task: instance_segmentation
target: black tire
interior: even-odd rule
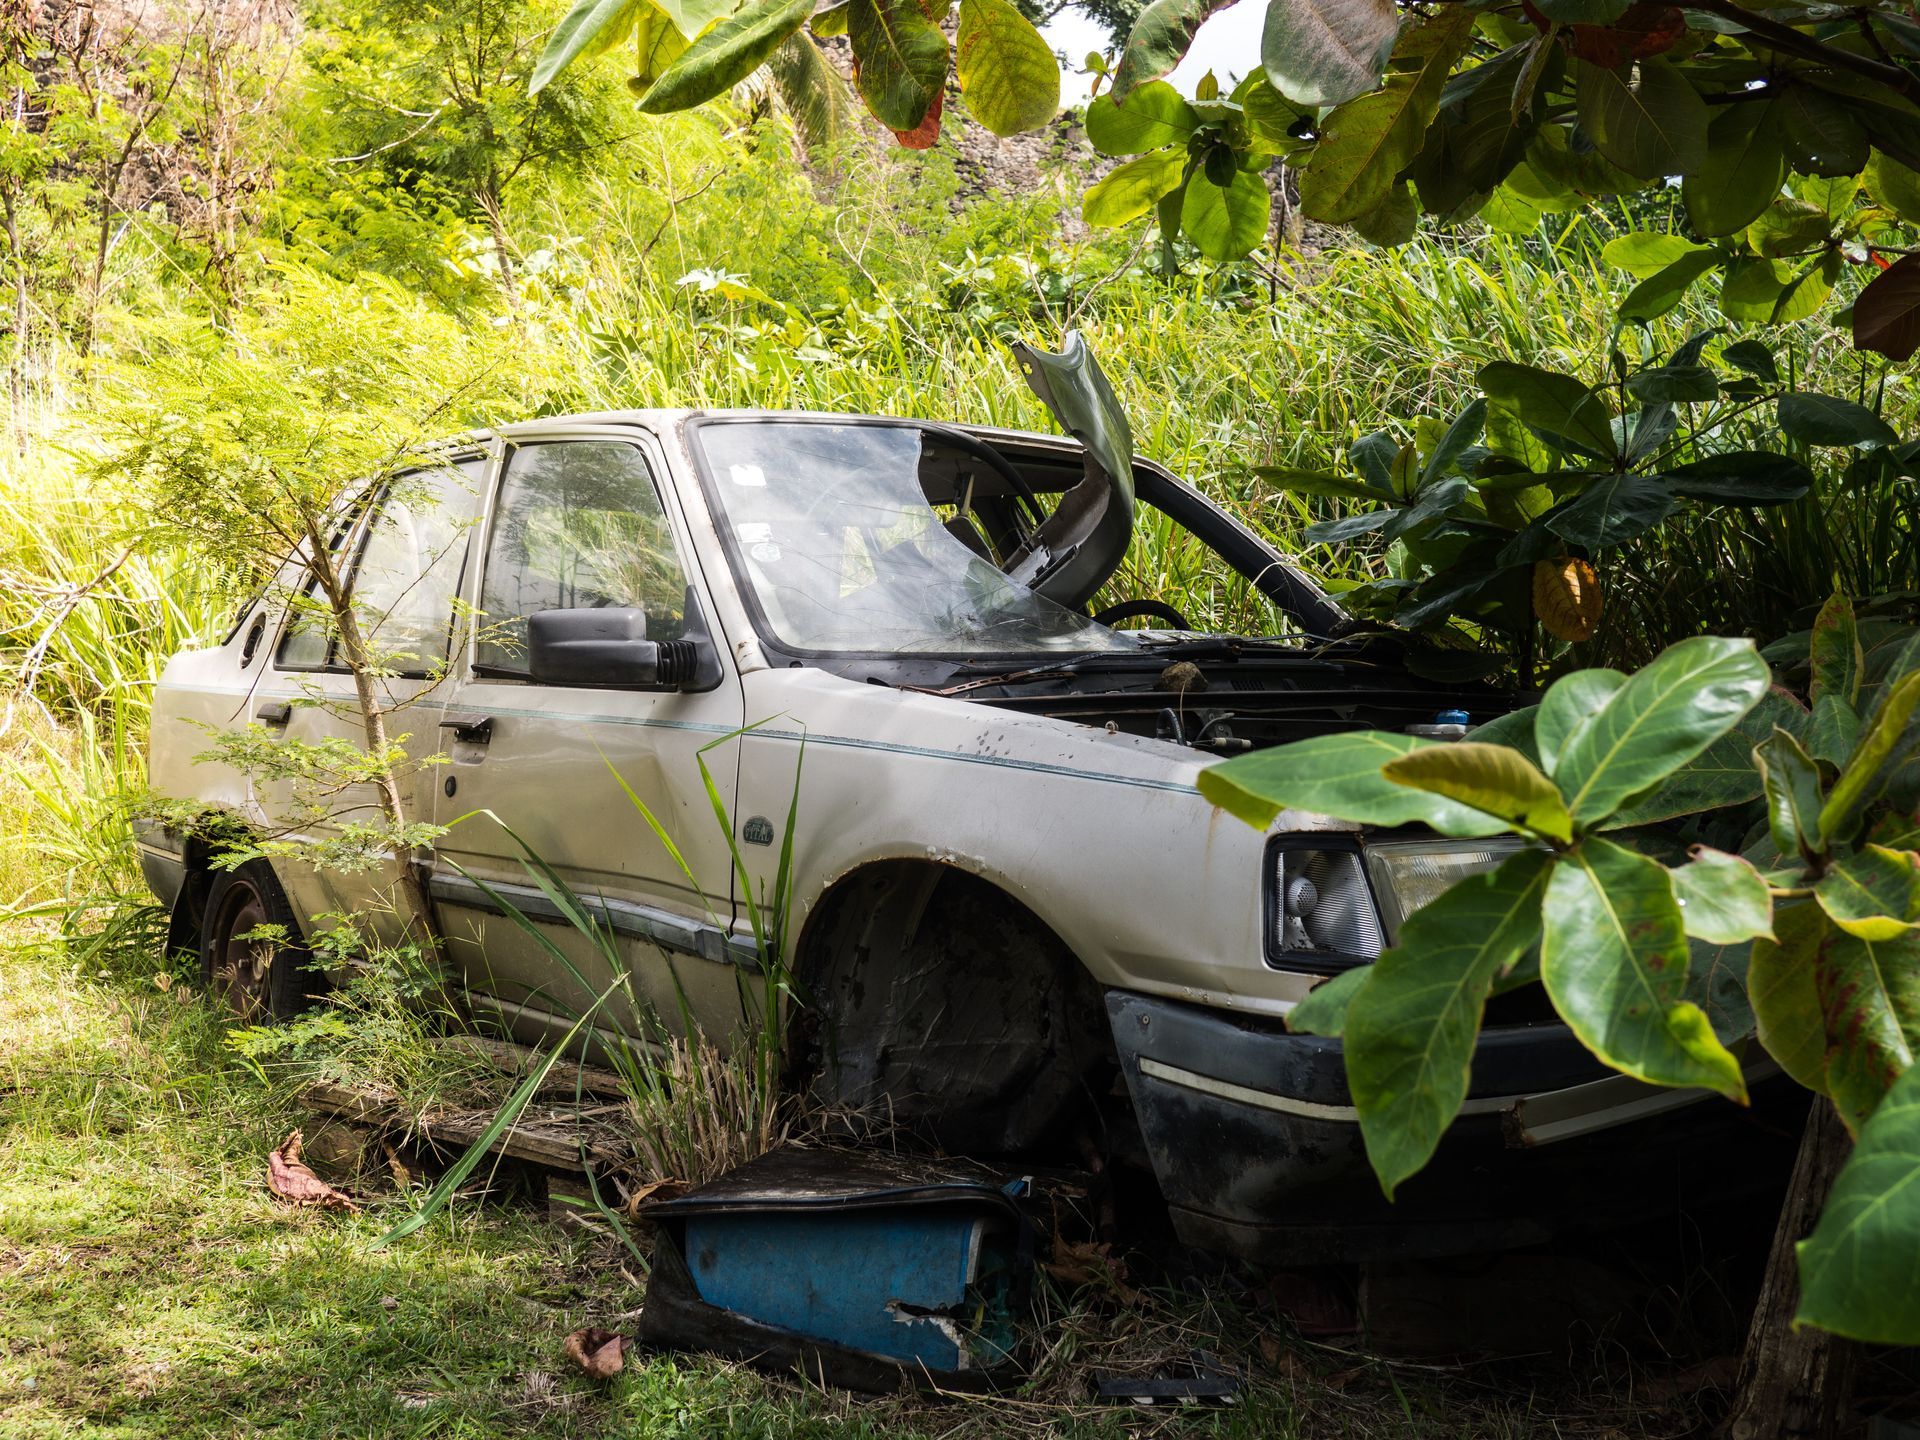
[[[289,1020],[311,1002],[313,976],[304,968],[312,962],[310,952],[300,944],[301,928],[268,863],[255,859],[231,871],[215,872],[208,889],[200,927],[201,979],[209,995],[218,999],[236,1018],[249,1025]],[[259,926],[279,926],[291,943],[242,938]]]
[[[858,882],[840,897],[802,969],[804,1039],[800,1056],[816,1100],[910,1130],[950,1151],[1015,1155],[1039,1149],[1095,1103],[1088,1080],[1111,1053],[1099,989],[1067,948],[1029,911],[986,882],[963,874],[916,867]]]

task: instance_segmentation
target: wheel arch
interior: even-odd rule
[[[923,920],[934,914],[949,922],[955,908],[984,934],[998,930],[1024,937],[1029,955],[1043,957],[1052,964],[1050,974],[1036,979],[1059,1003],[1058,1018],[1065,1020],[1045,1063],[1069,1072],[1077,1085],[1101,1064],[1116,1063],[1101,982],[1059,930],[994,877],[948,861],[924,856],[869,859],[835,876],[813,901],[793,945],[791,963],[798,1001],[787,1018],[788,1078],[800,1087],[813,1084],[829,1063],[841,1063],[827,1012],[848,972],[858,973],[856,986],[893,984],[909,973],[914,987],[963,1002],[969,997],[958,983],[976,975],[957,964],[938,975],[896,969],[911,958],[924,963],[924,952],[914,950]],[[1004,1146],[985,1141],[984,1149],[1025,1149],[1025,1143],[1011,1139]],[[1034,1134],[1057,1127],[1050,1122],[1029,1125]]]

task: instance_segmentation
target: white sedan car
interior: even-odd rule
[[[1285,1014],[1319,980],[1377,957],[1409,912],[1459,877],[1498,863],[1506,842],[1360,832],[1327,816],[1285,812],[1262,834],[1204,801],[1194,778],[1223,756],[1342,728],[1466,727],[1507,709],[1510,697],[1413,675],[1397,640],[1368,639],[1253,530],[1132,448],[1098,368],[1073,344],[1062,357],[1022,351],[1029,378],[1073,439],[873,416],[634,410],[531,421],[472,438],[340,535],[383,648],[415,661],[389,682],[420,758],[413,813],[451,826],[422,863],[467,1003],[524,1042],[560,1037],[605,977],[527,876],[496,814],[599,909],[655,1011],[723,1038],[742,1023],[740,971],[759,965],[745,904],[773,887],[791,809],[794,905],[785,961],[804,1000],[788,1024],[793,1078],[831,1102],[872,1106],[953,1151],[1101,1156],[1150,1168],[1187,1242],[1264,1261],[1326,1260],[1528,1239],[1616,1204],[1601,1181],[1632,1173],[1635,1193],[1670,1198],[1674,1181],[1647,1166],[1706,1163],[1747,1143],[1727,1108],[1609,1074],[1525,990],[1494,1000],[1465,1111],[1432,1167],[1386,1205],[1368,1171],[1336,1041],[1287,1033]],[[285,820],[276,784],[204,762],[205,729],[259,724],[275,735],[355,737],[350,683],[322,629],[290,622],[285,599],[259,601],[221,644],[175,656],[154,697],[152,784],[267,828]],[[372,879],[279,860],[218,872],[195,837],[148,824],[140,840],[149,883],[174,912],[173,940],[231,979],[254,926],[372,908]],[[276,1014],[304,998],[297,950],[241,975]],[[498,908],[489,888],[553,926],[582,972],[567,975]],[[723,797],[745,865],[744,888],[705,788],[701,757]],[[609,766],[665,825],[688,871],[640,819]]]

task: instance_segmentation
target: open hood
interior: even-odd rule
[[[1085,478],[1067,492],[1025,545],[1009,559],[1006,573],[1035,592],[1071,610],[1083,607],[1122,562],[1131,541],[1134,513],[1133,447],[1127,419],[1111,386],[1081,335],[1069,330],[1058,355],[1015,341],[1010,346],[1031,389],[1050,411],[1060,428],[1084,445]]]

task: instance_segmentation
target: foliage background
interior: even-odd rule
[[[1635,280],[1601,255],[1621,232],[1669,223],[1674,197],[1657,191],[1505,234],[1468,222],[1385,252],[1340,233],[1310,256],[1267,243],[1248,261],[1216,264],[1182,245],[1170,277],[1124,232],[1086,231],[1076,213],[1093,162],[1069,154],[1054,186],[1019,195],[976,193],[947,148],[905,156],[857,134],[809,148],[791,115],[754,89],[684,115],[640,116],[613,67],[577,66],[530,102],[523,77],[562,7],[491,0],[336,0],[295,9],[263,0],[119,0],[87,9],[49,0],[0,22],[0,218],[4,218],[6,411],[0,465],[0,906],[10,916],[0,1021],[15,1038],[0,1167],[30,1189],[101,1147],[105,1136],[151,1128],[182,1154],[219,1131],[217,1195],[238,1194],[240,1167],[284,1116],[233,1073],[231,1057],[153,996],[158,916],[143,901],[122,800],[141,785],[148,690],[167,654],[217,634],[250,576],[218,555],[160,540],[126,488],[97,478],[105,417],[166,403],[190,408],[197,377],[285,326],[327,327],[380,287],[514,358],[493,405],[506,414],[647,405],[789,405],[1046,427],[1000,340],[1011,331],[1051,344],[1069,323],[1085,330],[1128,406],[1141,448],[1223,501],[1334,589],[1391,575],[1400,560],[1383,545],[1310,546],[1304,527],[1348,507],[1273,489],[1256,467],[1334,468],[1360,436],[1459,411],[1488,361],[1515,360],[1602,378],[1614,345],[1652,357],[1720,317],[1695,297],[1645,331],[1615,332],[1616,308]],[[1607,624],[1559,664],[1642,659],[1683,633],[1777,629],[1827,593],[1845,556],[1837,467],[1809,500],[1779,511],[1705,513],[1616,552],[1603,573]],[[1904,436],[1916,432],[1914,383],[1815,317],[1766,330],[1806,386],[1867,399]],[[145,1234],[125,1215],[107,1227],[91,1201],[12,1203],[0,1243],[29,1255],[39,1304],[54,1255],[78,1233]],[[228,1244],[232,1222],[188,1203],[185,1161],[148,1174],[148,1201],[194,1245]],[[503,1238],[450,1230],[445,1305],[529,1260],[503,1258]],[[1148,534],[1136,564],[1142,590],[1209,614],[1203,583],[1178,548]],[[333,1284],[334,1243],[306,1236],[242,1255],[258,1266],[299,1250],[317,1288]],[[704,1415],[671,1377],[653,1379],[661,1406]],[[408,1278],[385,1270],[352,1279],[361,1301]],[[148,1343],[177,1356],[209,1341],[158,1329]],[[268,1293],[248,1313],[287,1317],[289,1298]],[[431,1321],[410,1301],[394,1323],[424,1334]],[[126,1304],[122,1275],[98,1293]],[[108,1015],[97,1031],[67,1017]]]

